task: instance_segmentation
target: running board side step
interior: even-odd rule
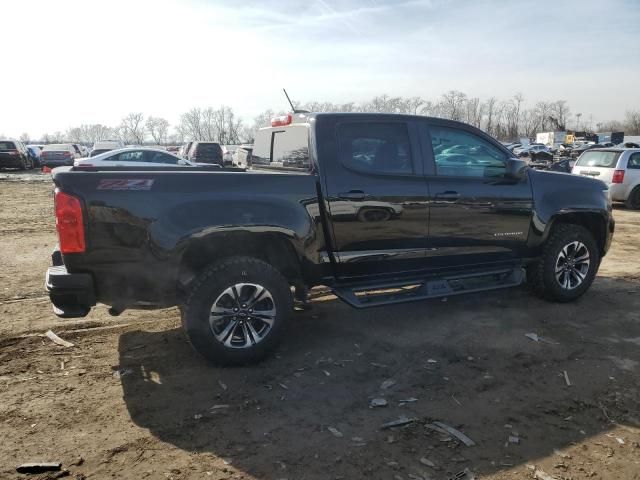
[[[410,280],[402,280],[373,284],[355,284],[339,286],[332,289],[335,295],[353,307],[358,308],[363,308],[458,295],[512,287],[520,285],[525,279],[524,269],[519,267],[494,270]]]

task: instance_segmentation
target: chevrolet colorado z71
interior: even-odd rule
[[[281,337],[296,298],[305,301],[309,287],[327,284],[340,299],[358,308],[515,286],[527,280],[535,292],[550,300],[565,302],[578,298],[588,289],[611,242],[614,227],[607,185],[591,178],[529,169],[498,142],[476,128],[459,122],[416,116],[376,114],[295,114],[278,118],[258,133],[249,170],[204,170],[194,167],[155,169],[54,169],[56,225],[60,242],[45,280],[55,312],[62,317],[85,316],[98,301],[111,306],[113,315],[127,308],[180,307],[185,331],[195,349],[211,361],[225,365],[256,361],[271,351]]]

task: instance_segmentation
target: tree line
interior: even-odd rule
[[[580,113],[573,114],[565,100],[538,101],[527,108],[523,95],[517,94],[503,100],[493,96],[483,100],[452,89],[435,99],[381,95],[364,102],[337,103],[313,101],[296,104],[295,108],[316,112],[358,112],[410,114],[430,116],[462,121],[482,129],[499,140],[513,140],[523,137],[534,137],[537,132],[573,130],[584,131],[623,131],[628,135],[640,135],[640,110],[627,110],[624,119],[594,123],[593,118],[586,118]],[[180,144],[186,141],[213,141],[225,144],[252,143],[258,128],[268,125],[272,116],[283,115],[284,111],[265,110],[255,117],[251,124],[246,123],[229,106],[222,106],[216,109],[212,107],[195,107],[181,115],[177,124],[172,127],[167,119],[154,116],[145,117],[143,113],[128,113],[116,127],[99,124],[84,124],[67,130],[44,134],[39,141],[46,143],[70,142],[88,144],[103,140],[118,140],[126,144],[155,144],[159,145]],[[26,142],[33,140],[25,132],[20,139]]]

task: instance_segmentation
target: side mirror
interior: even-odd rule
[[[519,159],[513,158],[508,158],[506,165],[506,177],[508,178],[520,180],[524,177],[526,169],[528,168],[528,164],[524,161]]]

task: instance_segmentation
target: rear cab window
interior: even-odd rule
[[[585,151],[578,159],[575,165],[584,167],[607,168],[615,168],[621,152],[609,151]]]
[[[251,158],[252,165],[276,168],[284,168],[305,171],[310,169],[309,146],[309,126],[305,123],[293,124],[281,127],[270,127],[262,128],[257,132]]]
[[[15,143],[10,141],[0,141],[0,151],[15,150],[17,149]]]

